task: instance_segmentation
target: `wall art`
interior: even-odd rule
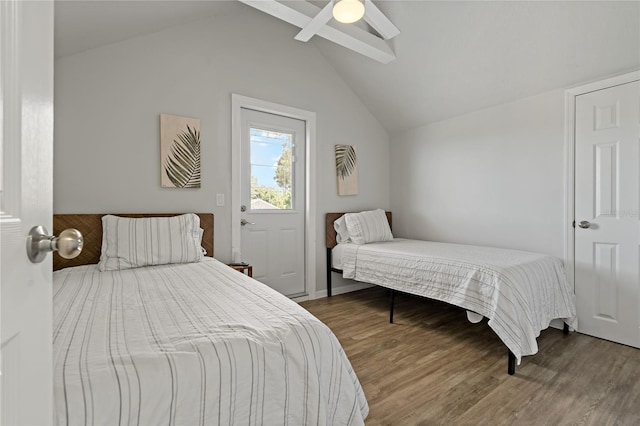
[[[336,172],[337,178],[338,195],[358,195],[358,174],[356,150],[354,146],[350,145],[335,145]]]
[[[194,188],[201,188],[201,182],[200,119],[183,117],[166,114],[160,114],[161,138],[161,187]]]

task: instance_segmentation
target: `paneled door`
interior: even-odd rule
[[[640,348],[640,205],[640,83],[635,81],[577,96],[575,114],[575,281],[579,332]]]
[[[241,244],[242,260],[253,266],[253,277],[289,297],[306,296],[305,278],[305,121],[269,113],[241,108]]]
[[[49,254],[42,263],[30,263],[26,251],[26,237],[33,225],[41,225],[52,232],[53,119],[53,2],[0,1],[0,251],[0,425],[44,425],[52,423],[52,262]]]

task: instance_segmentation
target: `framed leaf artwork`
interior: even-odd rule
[[[336,172],[337,178],[338,195],[358,195],[358,174],[356,148],[351,145],[335,145]]]
[[[201,188],[200,119],[161,114],[160,116],[161,138],[161,187],[192,188]]]

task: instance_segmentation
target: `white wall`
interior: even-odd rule
[[[484,245],[535,251],[563,257],[564,189],[564,91],[558,90],[432,124],[391,136],[391,204],[394,215],[394,235],[448,242]]]
[[[324,212],[389,207],[389,136],[312,44],[299,43],[293,39],[296,28],[248,8],[246,12],[220,18],[213,18],[57,59],[55,70],[55,118],[54,213],[155,212],[199,211],[215,213],[215,257],[223,261],[231,260],[230,233],[231,92],[317,112],[317,226],[315,238],[317,247],[317,289],[325,289]],[[159,117],[160,112],[200,118],[202,139],[202,188],[192,190],[160,188]],[[346,143],[356,145],[359,153],[360,195],[352,197],[337,197],[333,145]],[[225,207],[215,207],[215,193],[225,193],[227,202]],[[342,281],[335,276],[336,286]]]

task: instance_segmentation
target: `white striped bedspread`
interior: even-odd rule
[[[53,342],[54,368],[54,420],[57,424],[90,425],[362,425],[368,413],[368,406],[360,384],[340,344],[330,329],[297,304],[264,285],[213,259],[207,258],[199,263],[156,266],[119,271],[99,272],[95,265],[68,268],[54,273],[54,319]]]
[[[546,255],[521,251],[396,238],[392,241],[362,245],[348,244],[343,249],[343,273],[344,277],[446,302],[479,314],[489,319],[488,324],[516,357],[519,364],[522,356],[535,354],[538,350],[536,339],[542,330],[547,328],[553,319],[561,318],[574,330],[577,326],[577,321],[574,295],[567,281],[563,265],[559,259]]]

